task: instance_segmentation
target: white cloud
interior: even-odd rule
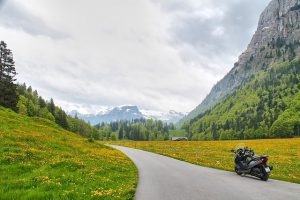
[[[225,31],[224,27],[220,26],[218,27],[217,27],[213,30],[212,35],[215,36],[219,36],[217,37],[224,35]]]
[[[47,98],[53,97],[60,105],[69,110],[75,108],[87,112],[105,106],[115,106],[125,104],[137,105],[142,108],[163,111],[174,110],[186,112],[192,109],[201,102],[210,89],[232,66],[241,50],[245,48],[256,25],[259,13],[268,1],[255,0],[251,1],[252,9],[248,8],[249,12],[237,11],[235,16],[232,9],[239,8],[249,4],[244,0],[216,1],[201,0],[170,0],[166,1],[148,0],[88,0],[48,0],[8,0],[2,6],[0,16],[5,17],[6,21],[0,19],[0,39],[6,41],[14,53],[19,81],[25,82],[31,85],[39,91],[41,95]],[[245,18],[244,22],[239,20],[236,16]],[[18,22],[19,18],[23,18],[22,23]],[[237,37],[231,37],[234,32]],[[260,10],[253,13],[253,9]],[[10,13],[7,9],[15,11]]]

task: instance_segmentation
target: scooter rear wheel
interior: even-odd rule
[[[242,175],[242,173],[236,168],[238,167],[235,167],[235,171],[237,174],[238,175]]]

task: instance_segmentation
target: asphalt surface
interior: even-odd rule
[[[136,195],[136,200],[240,200],[300,200],[300,185],[286,182],[269,179],[269,181],[265,182],[258,179],[246,176],[239,176],[234,173],[225,171],[202,167],[156,154],[140,150],[117,146],[111,146],[122,151],[135,163],[139,171],[139,180]]]

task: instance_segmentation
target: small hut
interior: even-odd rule
[[[186,137],[172,137],[171,140],[174,141],[188,141],[188,138]]]

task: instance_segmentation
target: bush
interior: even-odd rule
[[[92,138],[88,138],[88,142],[93,143],[96,141]]]

